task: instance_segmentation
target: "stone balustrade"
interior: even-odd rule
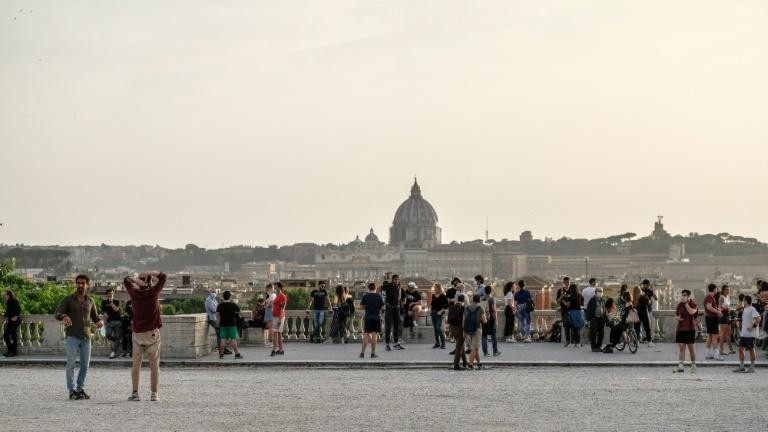
[[[215,346],[215,334],[207,322],[205,314],[162,316],[163,326],[161,330],[162,348],[163,355],[172,358],[198,358],[210,353]],[[57,356],[64,355],[64,329],[62,324],[51,315],[25,315],[24,320],[20,327],[19,355],[48,355]],[[308,342],[314,331],[315,325],[312,315],[302,310],[286,311],[286,322],[283,329],[283,335],[286,342]],[[674,340],[676,324],[675,312],[670,310],[654,311],[654,340],[669,342]],[[403,330],[403,337],[408,343],[434,343],[433,330],[429,312],[422,312],[418,320],[419,327]],[[559,311],[549,310],[542,310],[533,312],[531,328],[532,339],[537,340],[543,336],[560,317]],[[354,315],[346,320],[346,341],[359,341],[363,332],[363,311],[357,311]],[[102,337],[94,328],[92,339],[92,357],[107,356],[111,350],[111,342]],[[263,331],[259,327],[244,330],[240,343],[244,346],[258,346],[264,344]],[[505,324],[504,312],[498,312],[497,317],[497,335],[501,341]],[[327,337],[331,323],[332,317],[329,312],[320,335]],[[243,311],[244,318],[250,318],[250,311]],[[519,338],[518,319],[516,321],[516,334]]]

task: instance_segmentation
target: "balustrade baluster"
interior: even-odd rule
[[[297,314],[295,317],[296,323],[295,321],[296,335],[296,340],[302,341],[305,340],[306,327],[309,325],[305,321],[307,317],[302,314]]]

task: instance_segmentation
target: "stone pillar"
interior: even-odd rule
[[[192,359],[204,356],[211,352],[211,345],[206,316],[205,314],[187,314],[183,315],[172,315],[162,316],[163,326],[161,329],[161,338],[162,344],[161,353],[161,357],[172,358]]]

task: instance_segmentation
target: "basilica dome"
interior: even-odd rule
[[[408,225],[436,225],[438,221],[437,215],[432,205],[422,197],[421,190],[416,180],[411,189],[411,196],[403,202],[397,210],[393,221],[393,225],[403,224]]]
[[[441,229],[437,226],[438,218],[436,212],[433,207],[422,195],[420,187],[415,179],[409,196],[397,209],[390,232],[390,245],[421,249],[432,247],[441,243]]]

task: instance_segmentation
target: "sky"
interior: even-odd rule
[[[536,237],[594,238],[627,232],[649,235],[658,214],[672,234],[728,232],[767,241],[765,175],[768,147],[768,3],[762,1],[417,1],[143,1],[121,2],[5,0],[0,7],[0,244],[158,244],[166,247],[290,244],[297,242],[344,243],[373,229],[386,242],[396,208],[407,198],[415,175],[438,215],[444,242],[483,238],[487,219],[491,239],[516,238],[527,229]]]

